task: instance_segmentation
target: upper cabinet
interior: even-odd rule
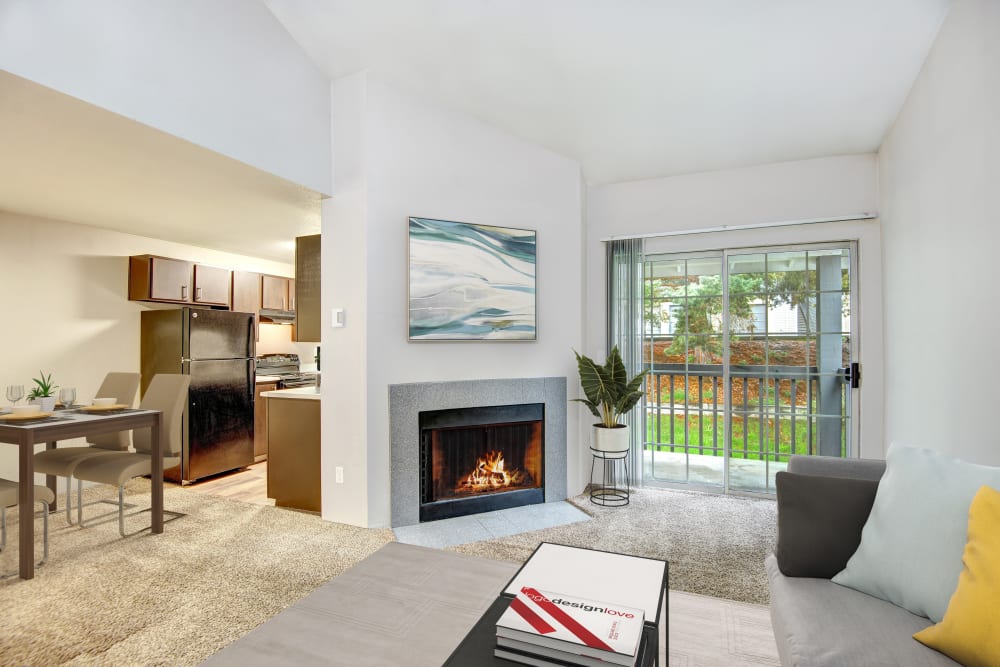
[[[176,302],[187,303],[192,302],[193,263],[185,261],[149,255],[130,256],[129,273],[129,300]]]
[[[192,263],[188,261],[151,255],[138,255],[129,258],[129,300],[151,301],[226,307],[230,304],[231,270]]]
[[[295,266],[296,276],[294,292],[296,297],[295,309],[295,339],[299,342],[320,342],[321,330],[321,250],[320,235],[296,237],[296,249]]]
[[[282,277],[270,275],[263,275],[261,281],[261,308],[264,309],[287,311],[291,310],[289,298],[289,279]]]
[[[262,277],[260,273],[235,270],[232,273],[232,293],[231,310],[241,312],[252,313],[254,317],[255,339],[259,341],[259,324],[260,317],[259,313],[261,301],[261,285]]]
[[[236,311],[257,314],[260,308],[261,300],[261,274],[257,273],[237,270],[232,273],[232,297],[231,310]]]
[[[196,264],[194,268],[194,303],[206,305],[230,306],[230,295],[232,272],[227,269]]]

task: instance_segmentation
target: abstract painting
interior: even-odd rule
[[[409,217],[409,341],[466,340],[528,341],[536,339],[536,296],[535,292],[536,232],[528,230]]]

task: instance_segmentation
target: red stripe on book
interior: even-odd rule
[[[555,631],[555,629],[523,602],[519,598],[514,598],[509,607],[516,612],[538,632],[541,634],[547,634]]]
[[[587,646],[614,652],[613,649],[576,620],[533,588],[523,587],[521,591],[532,597],[531,599],[582,641]]]

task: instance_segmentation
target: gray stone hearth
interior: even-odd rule
[[[564,500],[567,495],[567,439],[566,430],[567,408],[567,379],[563,377],[503,379],[398,384],[389,386],[391,454],[391,523],[393,527],[419,524],[419,413],[424,411],[489,406],[541,403],[545,404],[544,447],[545,466],[544,470],[545,502]]]

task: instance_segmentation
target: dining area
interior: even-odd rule
[[[104,522],[86,521],[87,505],[84,501],[84,484],[117,486],[118,529],[121,539],[147,530],[154,535],[164,532],[164,503],[164,468],[180,464],[182,423],[191,378],[182,374],[158,373],[149,380],[137,405],[140,373],[111,372],[106,374],[92,399],[78,401],[74,388],[62,387],[57,396],[50,376],[42,374],[35,381],[35,396],[29,405],[18,405],[25,396],[23,385],[7,385],[6,394],[9,404],[0,407],[0,446],[17,447],[17,479],[0,478],[0,511],[2,515],[0,552],[17,547],[17,571],[0,573],[0,577],[34,578],[37,567],[58,554],[58,545],[49,545],[49,518],[60,509],[58,502],[64,503],[66,524],[84,530],[105,528]],[[138,477],[149,477],[149,525],[128,534],[125,529],[125,484]],[[7,525],[7,509],[17,508],[17,529]],[[42,529],[42,559],[38,558],[36,543],[38,523]],[[35,484],[35,474],[45,475],[45,484]],[[57,482],[60,477],[66,479],[61,495]],[[76,480],[75,511],[72,480]]]

